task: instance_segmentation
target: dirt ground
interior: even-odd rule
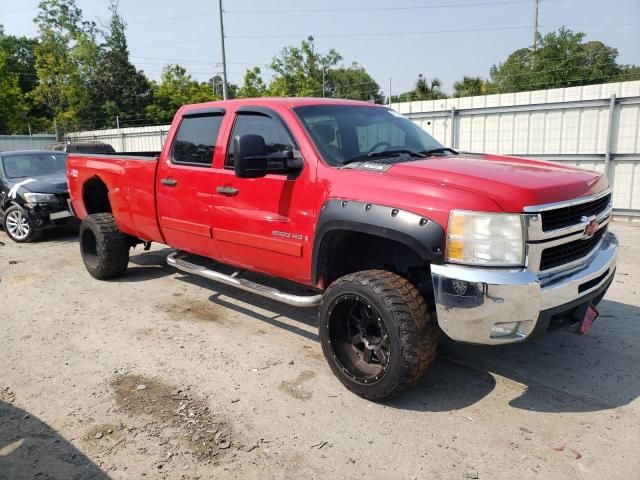
[[[183,274],[164,265],[169,250],[155,246],[151,252],[134,251],[128,275],[119,281],[101,282],[91,279],[82,264],[74,232],[49,232],[39,244],[16,245],[0,231],[0,479],[134,479],[257,478],[540,479],[640,479],[640,223],[613,223],[622,244],[617,276],[600,309],[602,315],[587,337],[558,332],[526,344],[488,348],[442,342],[436,367],[417,387],[393,401],[378,403],[363,400],[345,390],[326,366],[318,341],[314,311],[298,310]]]

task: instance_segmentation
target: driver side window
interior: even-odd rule
[[[267,116],[259,114],[247,114],[243,113],[237,115],[228,147],[227,156],[225,160],[225,169],[234,169],[233,148],[233,139],[237,136],[248,134],[253,134],[260,135],[264,138],[267,154],[293,150],[294,148],[284,127],[277,121]]]

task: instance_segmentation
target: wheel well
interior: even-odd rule
[[[429,265],[415,250],[403,243],[380,236],[355,231],[335,230],[329,232],[322,238],[317,260],[316,281],[320,280],[326,287],[339,277],[354,272],[375,269],[391,271],[406,278],[424,294],[431,294],[433,290]]]
[[[98,177],[94,176],[85,182],[83,186],[83,202],[88,215],[99,213],[111,213],[112,210],[108,194],[108,189],[105,183]]]

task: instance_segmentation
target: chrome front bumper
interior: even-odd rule
[[[442,330],[453,340],[478,344],[502,344],[522,341],[541,330],[542,322],[548,319],[544,312],[562,312],[565,305],[568,311],[581,303],[586,303],[603,293],[611,282],[615,271],[618,243],[614,233],[607,232],[597,252],[586,263],[575,268],[545,276],[541,276],[527,269],[508,269],[469,267],[447,264],[431,266],[438,322]]]

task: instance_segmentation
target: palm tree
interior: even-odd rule
[[[416,100],[431,100],[445,98],[446,94],[441,89],[441,81],[437,78],[433,78],[430,82],[420,73],[414,90],[414,96]]]
[[[487,85],[485,81],[480,77],[472,77],[464,76],[462,80],[456,81],[454,84],[454,97],[476,96],[485,94]]]

